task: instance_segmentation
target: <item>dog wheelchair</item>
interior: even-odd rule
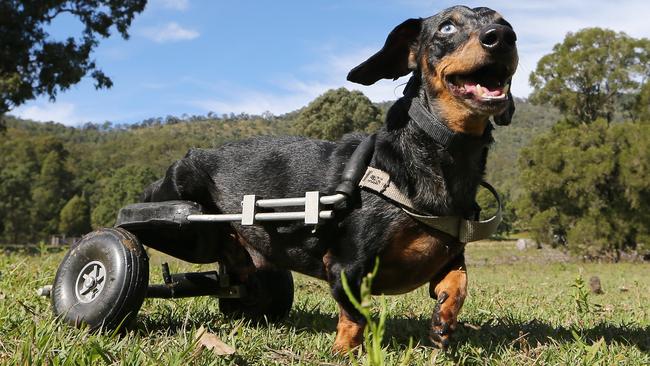
[[[39,288],[39,295],[51,297],[54,314],[73,326],[87,326],[90,330],[119,328],[134,320],[145,298],[179,298],[199,296],[213,296],[218,298],[220,311],[228,316],[276,320],[288,315],[293,302],[293,278],[289,270],[256,270],[244,284],[230,278],[226,266],[220,265],[216,271],[182,273],[171,274],[167,263],[162,264],[163,284],[149,284],[149,261],[144,245],[184,261],[201,264],[219,262],[219,248],[210,235],[220,224],[237,223],[243,226],[275,221],[297,221],[311,227],[335,218],[338,208],[348,209],[353,206],[361,186],[400,205],[404,211],[424,224],[452,235],[465,242],[483,239],[494,233],[501,220],[501,202],[495,190],[487,184],[483,184],[496,198],[498,205],[497,213],[490,219],[482,221],[472,221],[450,216],[423,216],[410,211],[410,202],[399,192],[385,172],[369,167],[375,144],[375,136],[371,135],[360,143],[346,164],[339,184],[332,195],[322,195],[316,191],[305,192],[304,197],[264,199],[246,194],[241,201],[241,212],[217,214],[205,212],[199,203],[188,201],[173,201],[138,203],[125,206],[120,210],[114,227],[100,229],[86,235],[67,252],[57,271],[53,285]],[[282,212],[268,212],[280,208]],[[293,207],[293,211],[283,211]]]
[[[346,165],[335,194],[322,196],[318,191],[306,192],[304,197],[261,199],[253,195],[245,195],[242,200],[242,208],[240,213],[209,214],[205,212],[199,203],[187,201],[176,201],[137,203],[126,206],[119,211],[114,227],[100,229],[86,235],[69,249],[58,268],[53,285],[41,287],[37,292],[42,296],[50,297],[54,314],[70,325],[87,327],[91,330],[120,328],[134,320],[145,298],[179,298],[199,296],[213,296],[218,298],[220,311],[226,315],[256,319],[280,319],[289,313],[293,302],[293,278],[289,270],[257,270],[246,283],[239,283],[229,276],[227,267],[220,265],[216,271],[181,273],[170,273],[167,263],[162,264],[163,284],[149,284],[149,260],[144,245],[176,258],[193,263],[214,263],[219,261],[217,244],[210,240],[214,225],[233,223],[248,225],[272,221],[301,221],[306,225],[314,226],[335,216],[335,207],[344,206],[353,195],[372,155],[374,139],[363,141],[357,148]],[[263,212],[281,208],[284,212]],[[292,206],[293,211],[284,211]]]

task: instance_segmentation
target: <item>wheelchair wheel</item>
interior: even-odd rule
[[[245,285],[246,292],[243,298],[220,298],[219,303],[220,311],[225,315],[230,317],[243,318],[259,321],[266,319],[270,321],[277,321],[287,316],[292,306],[294,294],[293,278],[290,271],[282,270],[259,270],[252,274],[244,285]]]
[[[79,327],[86,326],[93,330],[103,329],[110,330],[127,326],[133,321],[145,298],[148,284],[149,269],[147,254],[135,236],[126,230],[118,228],[105,228],[86,234],[65,256],[57,271],[52,290],[51,297],[54,314],[67,323]]]

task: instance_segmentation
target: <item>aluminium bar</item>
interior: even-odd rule
[[[255,221],[281,221],[304,220],[305,216],[305,212],[274,212],[270,213],[259,213],[255,214]],[[209,214],[202,215],[188,215],[187,220],[191,222],[234,222],[241,221],[242,214],[221,214],[207,215]],[[319,218],[324,219],[331,219],[334,215],[333,211],[329,210],[319,212]]]
[[[192,214],[194,215],[189,215],[185,218],[191,222],[224,222],[241,221],[242,215],[240,214]]]
[[[271,208],[293,206],[305,206],[305,197],[299,197],[297,198],[290,198],[268,199],[261,199],[256,202],[256,206],[266,208]]]
[[[256,206],[260,207],[269,208],[283,207],[294,206],[305,206],[305,197],[297,197],[295,198],[264,199],[256,201]],[[343,194],[337,194],[333,195],[325,196],[320,197],[320,203],[326,205],[335,204],[340,202],[346,199],[346,196]]]
[[[327,205],[336,204],[341,202],[345,200],[347,197],[346,195],[339,193],[338,194],[320,197],[320,203],[323,204]]]
[[[301,220],[305,220],[305,212],[274,212],[272,213],[259,213],[255,215],[255,221],[270,221]],[[324,219],[330,219],[334,216],[333,211],[329,210],[330,211],[323,211],[319,212],[319,218]]]

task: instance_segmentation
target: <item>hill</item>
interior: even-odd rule
[[[204,116],[153,118],[132,125],[90,124],[75,128],[55,123],[41,123],[7,117],[6,130],[0,144],[0,240],[6,242],[26,242],[44,239],[45,225],[35,221],[51,220],[53,224],[58,221],[58,213],[66,203],[76,195],[87,199],[89,212],[80,215],[92,214],[94,225],[107,225],[107,217],[114,217],[113,211],[125,202],[115,202],[109,207],[100,208],[103,196],[111,195],[116,200],[133,200],[147,177],[160,177],[172,162],[180,158],[192,147],[214,147],[230,141],[257,135],[275,135],[290,134],[297,111],[281,116],[232,115],[219,117],[212,115]],[[535,135],[549,128],[560,117],[556,110],[534,106],[523,100],[518,100],[517,109],[512,125],[508,127],[498,127],[495,132],[495,143],[489,157],[487,179],[509,198],[517,195],[517,162],[519,151]],[[112,185],[116,184],[113,177],[130,177],[136,171],[140,181],[118,182],[128,194],[123,192],[116,196]],[[384,111],[391,105],[389,101],[376,105]],[[54,181],[61,182],[60,188],[55,188]],[[52,164],[52,160],[60,160],[60,165]],[[103,215],[94,215],[98,210],[103,210]],[[43,211],[51,211],[49,215],[43,216]]]

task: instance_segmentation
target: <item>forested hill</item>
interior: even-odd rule
[[[51,234],[64,232],[75,236],[92,226],[110,225],[118,208],[126,202],[135,200],[143,185],[162,175],[169,164],[180,158],[192,147],[214,147],[229,141],[256,135],[276,135],[297,133],[294,125],[301,113],[295,112],[280,116],[262,116],[234,115],[218,117],[212,115],[181,118],[150,119],[134,125],[87,124],[77,129],[53,123],[40,123],[8,117],[6,130],[0,141],[0,240],[4,242],[31,242],[44,239]],[[517,187],[517,159],[520,148],[539,132],[548,129],[560,116],[551,108],[534,106],[523,100],[518,100],[516,114],[511,127],[496,127],[495,136],[496,142],[490,155],[488,179],[502,190],[510,191]],[[382,118],[389,104],[382,103],[373,107],[379,111],[376,118]]]
[[[511,126],[495,126],[494,136],[495,142],[490,151],[488,158],[487,174],[486,179],[508,195],[518,195],[518,161],[519,151],[530,142],[532,138],[550,129],[561,117],[559,111],[553,107],[534,105],[523,99],[516,99],[516,111]]]

